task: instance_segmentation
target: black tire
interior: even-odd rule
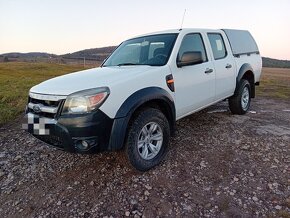
[[[134,168],[140,171],[146,171],[152,168],[160,163],[164,157],[167,151],[170,137],[170,128],[168,120],[165,116],[160,110],[152,108],[146,108],[140,112],[135,116],[130,124],[127,135],[125,146],[125,151],[127,158],[131,164]],[[160,134],[161,129],[163,138],[162,142],[160,142],[161,146],[159,151],[156,156],[149,160],[143,159],[139,150],[144,148],[138,148],[138,140],[140,143],[140,137],[142,129],[151,123],[156,123]],[[147,153],[152,150],[147,147]]]
[[[251,87],[249,81],[247,80],[242,79],[240,82],[238,87],[235,93],[235,95],[229,98],[229,105],[230,111],[234,114],[242,115],[246,113],[250,107],[251,99]],[[244,101],[243,100],[244,92],[247,88],[248,92],[248,99],[247,104],[242,102]]]

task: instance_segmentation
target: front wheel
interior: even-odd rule
[[[250,106],[251,100],[251,88],[250,83],[246,80],[242,79],[238,87],[238,89],[235,95],[230,98],[229,99],[229,107],[232,113],[241,115],[245,114],[248,110]]]
[[[126,151],[127,157],[129,161],[137,170],[142,171],[146,171],[159,164],[162,160],[166,153],[168,146],[170,135],[170,129],[169,124],[167,119],[161,111],[157,109],[151,108],[147,108],[139,113],[136,117],[134,117],[129,128],[126,143]]]

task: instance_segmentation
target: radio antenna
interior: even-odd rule
[[[186,8],[184,11],[182,20],[180,30],[182,30],[183,25],[186,12]]]

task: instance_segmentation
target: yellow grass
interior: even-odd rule
[[[276,68],[263,68],[261,79],[261,82],[259,87],[257,87],[257,94],[258,96],[274,98],[281,99],[290,100],[290,69]]]
[[[85,69],[80,65],[67,65],[43,63],[10,62],[8,63],[0,63],[0,126],[14,119],[22,113],[27,103],[28,92],[31,87],[43,81],[57,76]],[[262,73],[261,86],[257,88],[257,94],[258,96],[282,99],[290,99],[290,69],[286,69],[264,68]]]
[[[66,65],[43,63],[7,62],[9,63],[0,63],[0,126],[14,119],[24,111],[28,96],[28,92],[31,87],[41,82],[50,78],[65,74],[76,71],[83,70],[83,66]]]

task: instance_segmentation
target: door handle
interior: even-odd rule
[[[213,72],[213,69],[211,69],[207,68],[205,72],[207,74],[209,74]]]
[[[227,64],[225,68],[227,69],[232,68],[232,65],[231,64]]]

